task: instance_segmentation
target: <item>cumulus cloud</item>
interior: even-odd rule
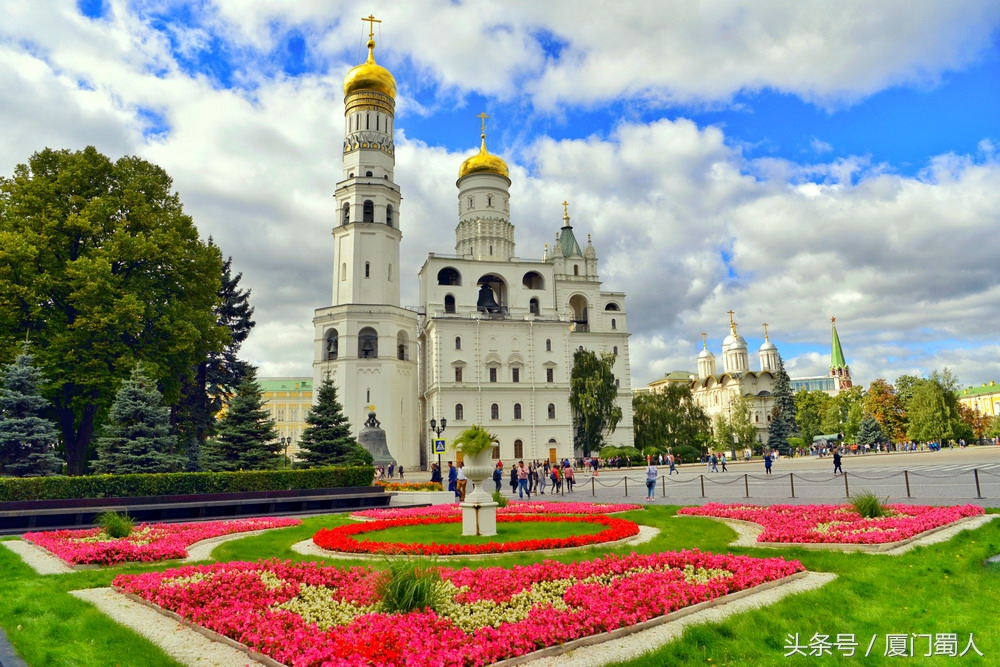
[[[341,178],[342,76],[363,57],[367,26],[357,20],[373,11],[393,28],[380,43],[379,62],[395,71],[399,84],[396,179],[402,189],[403,275],[415,276],[428,252],[454,252],[457,168],[468,155],[407,131],[407,118],[447,112],[475,93],[506,102],[519,123],[508,151],[518,256],[537,259],[561,225],[564,199],[581,243],[591,234],[606,289],[626,292],[635,386],[676,369],[693,370],[704,330],[717,348],[732,308],[753,351],[764,320],[796,375],[822,374],[826,369],[831,317],[835,315],[852,371],[862,381],[949,366],[966,383],[1000,378],[992,322],[1000,304],[1000,271],[992,250],[1000,209],[1000,167],[994,137],[983,137],[975,151],[935,155],[913,176],[864,155],[834,155],[830,144],[814,136],[806,161],[748,157],[723,125],[698,125],[681,106],[670,116],[640,123],[630,110],[674,105],[724,105],[745,91],[778,90],[831,110],[895,86],[928,86],[979,58],[1000,22],[1000,5],[984,1],[809,4],[805,3],[644,3],[564,2],[454,3],[443,0],[376,4],[223,0],[193,4],[189,19],[161,31],[148,17],[177,10],[177,2],[119,2],[98,21],[81,17],[71,4],[20,3],[0,27],[0,138],[1,174],[45,146],[77,149],[91,143],[112,157],[135,153],[165,167],[204,236],[212,235],[252,290],[258,326],[243,350],[266,376],[310,373],[313,309],[330,304],[334,187]],[[574,107],[620,108],[620,119],[588,135],[564,137],[538,128],[566,122]],[[278,54],[292,30],[304,36],[310,70],[295,76],[284,73]],[[190,64],[219,44],[232,85]],[[403,282],[402,305],[417,305],[415,280]]]

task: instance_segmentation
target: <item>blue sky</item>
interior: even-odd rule
[[[1000,350],[991,324],[1000,305],[996,231],[1000,222],[1000,4],[994,0],[948,0],[817,3],[788,0],[605,3],[594,0],[531,2],[205,0],[14,1],[0,30],[0,121],[8,131],[0,138],[1,174],[43,147],[78,148],[91,144],[112,157],[133,153],[164,166],[204,236],[212,235],[253,289],[259,325],[244,350],[266,376],[310,374],[312,310],[329,304],[331,195],[340,174],[344,74],[366,56],[367,14],[378,16],[376,58],[397,78],[397,179],[403,191],[403,262],[414,277],[427,252],[451,252],[457,167],[478,147],[479,112],[490,113],[488,145],[511,166],[518,255],[537,258],[560,224],[565,198],[579,237],[592,233],[606,289],[626,291],[634,385],[640,386],[674,369],[692,369],[704,330],[714,351],[727,333],[730,307],[754,351],[765,320],[793,375],[823,374],[829,361],[830,317],[835,315],[849,363],[860,383],[951,367],[965,385],[1000,379]],[[403,305],[416,304],[416,289],[410,286]]]

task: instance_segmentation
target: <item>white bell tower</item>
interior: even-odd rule
[[[417,400],[417,360],[416,345],[417,313],[400,307],[400,189],[394,181],[394,102],[397,86],[391,73],[375,62],[374,24],[380,22],[372,16],[362,20],[370,22],[367,61],[351,69],[345,79],[345,126],[343,152],[343,174],[335,189],[336,219],[333,229],[334,249],[332,305],[314,311],[314,386],[318,387],[328,373],[338,388],[338,397],[355,433],[359,431],[373,405],[393,456],[401,464],[412,467],[419,463]]]

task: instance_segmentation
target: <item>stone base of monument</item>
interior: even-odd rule
[[[453,504],[456,500],[455,494],[450,491],[394,491],[390,500],[390,506],[438,505]]]
[[[496,523],[496,509],[499,505],[491,499],[486,502],[477,502],[471,501],[471,497],[467,497],[467,501],[459,504],[462,509],[463,536],[493,536],[497,534]]]

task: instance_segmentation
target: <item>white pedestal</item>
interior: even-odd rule
[[[460,503],[462,511],[463,536],[493,536],[497,534],[496,523],[496,513],[497,503],[491,500],[483,503],[467,502]]]

